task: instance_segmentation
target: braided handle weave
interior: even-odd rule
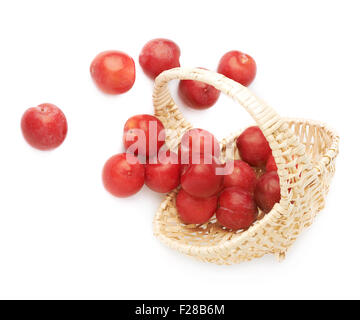
[[[156,78],[153,95],[153,102],[156,116],[164,123],[165,127],[175,129],[178,139],[186,131],[192,127],[190,123],[184,118],[181,112],[176,105],[168,89],[168,83],[172,80],[195,80],[203,82],[213,86],[217,89],[228,95],[245,108],[245,109],[252,117],[263,132],[271,147],[278,169],[282,196],[286,197],[288,193],[287,191],[289,187],[288,183],[296,170],[297,161],[293,159],[301,157],[303,161],[305,156],[305,147],[299,143],[297,138],[289,128],[287,123],[268,105],[263,101],[254,95],[249,89],[234,81],[218,73],[207,70],[196,68],[175,68],[162,73]],[[168,137],[169,142],[176,140],[174,136]]]

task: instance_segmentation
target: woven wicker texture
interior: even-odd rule
[[[176,190],[166,196],[154,218],[154,234],[165,244],[187,255],[192,256],[204,261],[220,264],[232,264],[257,258],[269,253],[274,254],[281,260],[303,229],[311,225],[316,215],[324,206],[324,202],[335,167],[335,159],[338,153],[338,144],[339,138],[335,132],[322,123],[306,120],[281,118],[275,111],[244,86],[217,73],[201,69],[176,68],[164,72],[156,78],[153,96],[155,114],[169,131],[167,135],[167,143],[170,148],[176,148],[183,134],[192,126],[183,116],[173,100],[168,89],[168,82],[175,79],[188,79],[201,81],[212,85],[238,102],[253,118],[268,140],[277,164],[281,190],[281,199],[267,215],[260,214],[258,219],[249,229],[232,232],[220,226],[214,216],[210,222],[203,225],[185,225],[178,218],[175,202]],[[223,159],[240,158],[235,143],[240,131],[221,141]]]

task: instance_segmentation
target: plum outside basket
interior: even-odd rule
[[[335,159],[338,153],[339,137],[333,130],[321,123],[309,120],[282,118],[269,106],[263,101],[255,96],[250,90],[236,82],[220,74],[202,69],[175,68],[164,72],[156,78],[153,95],[155,114],[169,131],[166,138],[167,145],[172,149],[176,149],[184,133],[193,126],[185,119],[172,98],[168,88],[168,82],[175,79],[183,80],[187,79],[201,81],[211,85],[234,99],[251,115],[264,134],[270,145],[277,165],[281,191],[281,199],[268,214],[262,215],[248,230],[230,231],[219,225],[214,216],[208,223],[201,225],[185,225],[179,220],[175,204],[176,190],[169,193],[161,204],[154,218],[153,227],[155,236],[166,245],[183,253],[206,262],[221,264],[232,264],[250,260],[269,254],[274,254],[281,260],[303,229],[310,226],[318,212],[324,208],[325,198],[335,170]],[[221,141],[222,159],[232,158],[240,159],[236,146],[236,140],[242,131],[240,131]],[[226,155],[225,150],[233,150],[230,155]]]

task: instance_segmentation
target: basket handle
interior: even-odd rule
[[[305,155],[305,147],[299,142],[294,133],[290,130],[288,125],[284,119],[279,116],[276,111],[259,98],[254,95],[249,89],[234,81],[216,72],[198,68],[175,68],[162,72],[155,80],[153,95],[153,102],[156,116],[163,122],[165,127],[177,130],[180,137],[184,132],[193,127],[190,123],[186,121],[178,107],[176,105],[168,89],[168,83],[172,80],[195,80],[203,82],[213,86],[217,89],[228,95],[245,108],[246,111],[250,114],[262,131],[269,142],[271,148],[277,165],[284,164],[280,154],[284,155],[284,146],[291,149],[286,151],[290,157],[289,161],[295,169],[296,164],[291,156],[292,152],[300,156]]]
[[[249,89],[234,81],[218,73],[204,69],[194,68],[175,68],[163,72],[155,79],[155,83],[153,97],[153,102],[155,110],[155,115],[164,118],[165,127],[170,120],[169,117],[174,115],[175,110],[175,120],[185,121],[181,113],[174,102],[169,92],[167,84],[172,80],[178,79],[181,80],[195,80],[207,83],[226,94],[243,106],[248,113],[252,116],[263,132],[265,136],[269,136],[285,123],[280,116],[269,106],[263,101],[255,96]]]
[[[280,180],[281,196],[281,203],[283,208],[288,207],[291,200],[288,190],[296,184],[299,177],[299,172],[298,163],[301,162],[303,169],[310,169],[310,171],[315,171],[308,157],[305,153],[305,146],[301,143],[290,128],[287,122],[282,118],[268,105],[262,100],[255,96],[249,89],[234,81],[222,75],[212,71],[196,68],[175,68],[162,72],[155,80],[153,95],[153,101],[155,114],[163,123],[167,129],[173,129],[167,137],[167,141],[170,142],[170,147],[176,146],[180,140],[184,132],[193,127],[190,123],[186,121],[173,99],[168,88],[168,83],[172,80],[192,80],[201,81],[213,86],[234,99],[250,114],[262,131],[268,142],[272,151],[278,170],[278,175]],[[305,178],[311,183],[316,175],[310,174]],[[284,214],[285,211],[278,208]],[[172,145],[175,141],[176,145]]]

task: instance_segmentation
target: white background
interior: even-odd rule
[[[0,298],[50,298],[169,299],[330,298],[359,298],[360,275],[359,238],[360,229],[359,188],[359,36],[360,25],[358,1],[104,1],[2,1],[0,5],[0,148]],[[271,256],[234,266],[218,266],[199,262],[166,248],[152,235],[152,219],[163,197],[145,188],[133,198],[115,199],[104,190],[101,180],[102,167],[107,158],[122,150],[122,129],[127,117],[142,113],[152,113],[152,81],[146,78],[138,64],[138,53],[147,41],[157,37],[167,37],[177,42],[181,49],[181,65],[204,67],[215,70],[220,57],[229,50],[241,50],[255,57],[258,68],[257,76],[250,88],[284,116],[321,120],[336,128],[342,138],[336,172],[326,206],[311,228],[304,232],[290,250],[286,260],[280,264]],[[20,121],[23,111],[44,102],[50,102],[59,106],[68,117],[69,131],[65,143],[53,152],[37,152],[24,142],[20,128]],[[109,49],[124,50],[136,60],[137,77],[134,87],[127,94],[116,96],[103,95],[94,85],[89,75],[89,65],[97,53]],[[209,111],[197,111],[181,108],[195,125],[210,130],[220,139],[234,131],[253,123],[244,110],[225,96]]]

